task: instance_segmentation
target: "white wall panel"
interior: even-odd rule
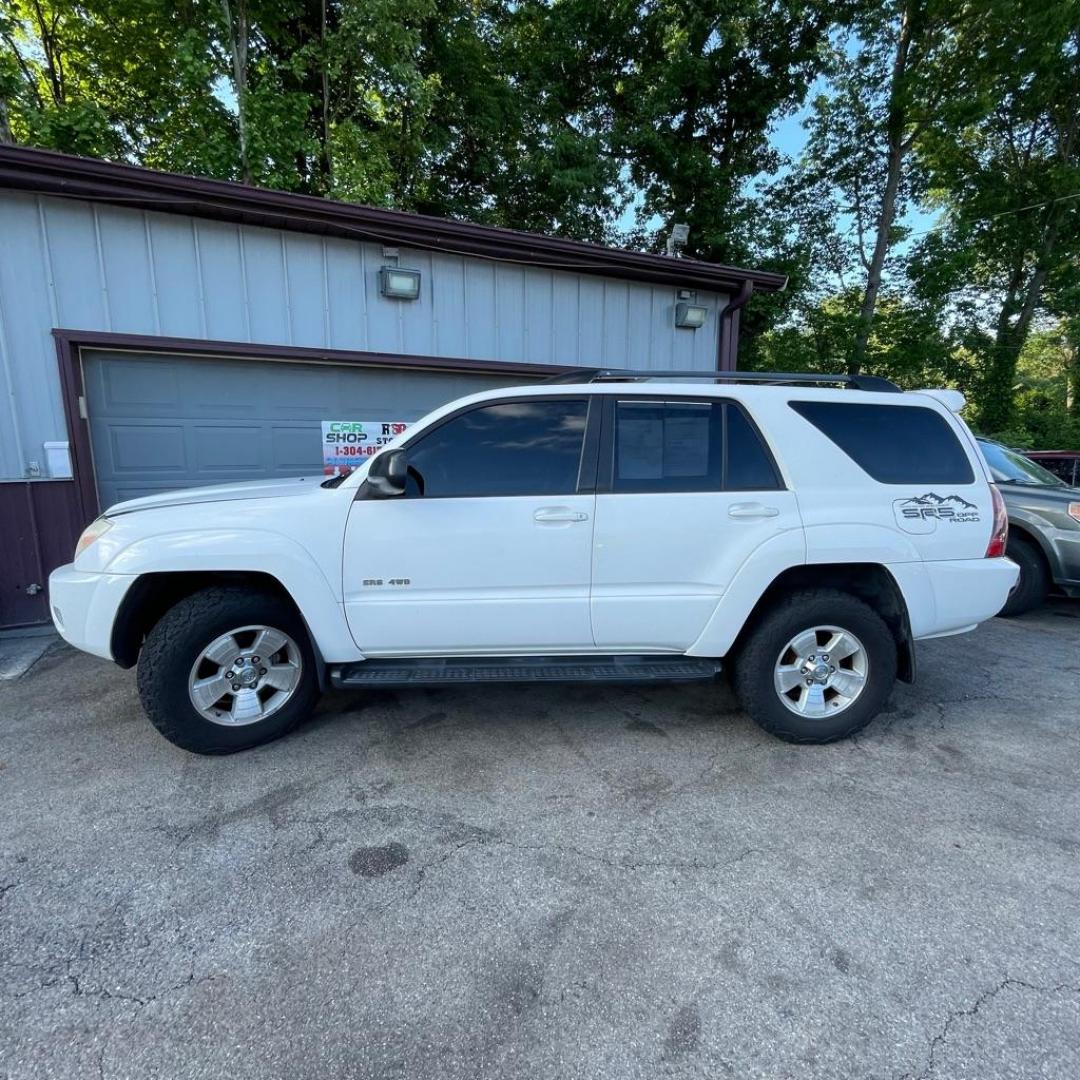
[[[167,215],[147,215],[160,326],[159,333],[179,337],[199,337],[204,335],[203,300],[200,288],[192,219]]]
[[[94,216],[100,245],[101,272],[104,284],[103,291],[108,308],[110,326],[114,331],[130,333],[151,334],[159,333],[154,271],[148,248],[146,216],[141,212],[119,208],[95,208]]]
[[[325,241],[329,339],[328,346],[335,349],[367,349],[367,300],[364,286],[365,272],[364,245],[328,237]]]
[[[285,281],[289,300],[290,343],[299,347],[327,348],[327,314],[326,277],[322,237],[296,233],[283,233]]]
[[[198,278],[201,285],[207,338],[221,340],[249,340],[252,327],[252,311],[263,322],[271,322],[278,335],[283,335],[286,327],[285,306],[280,283],[283,276],[280,240],[271,233],[262,244],[254,244],[246,237],[241,241],[240,229],[234,225],[196,219],[194,231],[197,246]],[[259,285],[262,274],[272,274],[274,286],[261,295]],[[253,271],[256,279],[253,284],[250,278]],[[247,251],[247,246],[254,246],[255,250]]]
[[[233,326],[239,340],[255,340],[291,345],[290,300],[286,279],[284,238],[281,233],[263,229],[199,222],[200,260],[207,291],[211,290],[211,279],[220,282],[221,291],[216,303],[217,314],[215,318],[208,317],[208,337],[230,341],[228,336],[213,331],[215,325]]]

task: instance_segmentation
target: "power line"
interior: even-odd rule
[[[977,224],[981,222],[989,223],[1003,217],[1014,215],[1058,203],[1080,198],[1080,191],[1016,208],[1006,210],[980,218],[944,219],[924,229],[912,230],[906,234],[905,239],[928,234],[945,228],[950,224]],[[856,225],[852,225],[838,235],[849,237],[857,234],[859,230]],[[865,235],[873,231],[865,227],[862,231]]]
[[[1012,209],[1002,211],[983,218],[977,218],[959,219],[958,224],[976,224],[980,222],[991,222],[1003,217],[1009,216],[1044,207],[1057,203],[1080,198],[1080,192],[1070,194]],[[908,236],[924,235],[943,228],[950,223],[947,219],[925,229],[911,231]]]

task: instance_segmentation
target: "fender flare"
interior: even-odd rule
[[[274,578],[292,599],[308,627],[316,652],[329,663],[361,658],[347,626],[340,595],[308,551],[295,540],[270,530],[224,528],[182,530],[160,533],[138,539],[115,554],[104,569],[106,573],[136,576],[153,573],[262,573]]]

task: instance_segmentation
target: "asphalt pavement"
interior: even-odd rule
[[[486,688],[328,696],[313,721],[281,742],[228,758],[196,758],[165,743],[141,716],[132,674],[60,646],[17,681],[0,684],[0,1075],[18,1080],[151,1078],[456,1080],[475,1077],[577,1080],[592,1078],[1069,1078],[1080,1072],[1080,604],[1061,602],[1021,620],[996,620],[970,635],[921,644],[919,684],[897,688],[884,715],[855,740],[823,748],[789,747],[758,731],[722,688]]]

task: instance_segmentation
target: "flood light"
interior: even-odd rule
[[[405,300],[416,300],[419,296],[420,290],[421,272],[417,270],[404,269],[396,266],[383,266],[380,270],[380,290],[382,295],[389,298]]]
[[[676,305],[675,314],[675,323],[677,327],[693,329],[699,329],[704,325],[707,315],[707,307],[681,302]]]

